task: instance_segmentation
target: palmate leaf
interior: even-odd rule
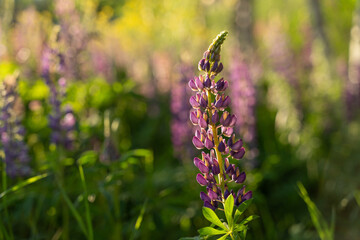
[[[206,236],[210,236],[226,234],[228,232],[225,230],[221,230],[210,227],[205,227],[200,229],[197,231],[201,234],[199,235]]]
[[[236,223],[239,219],[240,217],[244,212],[251,204],[253,200],[252,198],[248,200],[247,200],[240,204],[240,205],[236,211],[235,212],[234,223]]]
[[[225,230],[227,230],[227,229],[224,225],[220,220],[216,214],[212,209],[205,207],[203,207],[202,210],[204,217],[211,222],[217,226]]]
[[[232,194],[230,194],[226,200],[225,203],[224,210],[227,221],[230,228],[232,228],[233,224],[233,216],[232,216],[234,204],[234,199]]]

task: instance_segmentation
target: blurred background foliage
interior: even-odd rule
[[[230,82],[233,110],[240,118],[239,132],[247,144],[247,153],[240,163],[247,173],[246,187],[254,192],[254,203],[248,214],[258,214],[261,218],[250,225],[248,239],[319,239],[316,226],[312,221],[307,206],[300,196],[297,182],[302,182],[323,217],[320,221],[331,222],[333,209],[335,216],[334,239],[360,239],[360,181],[357,177],[360,167],[360,2],[353,0],[340,1],[330,0],[323,1],[219,0],[150,1],[146,0],[58,0],[54,1],[2,0],[0,8],[0,83],[5,83],[18,76],[16,87],[19,103],[14,105],[17,119],[27,131],[23,138],[27,146],[32,171],[29,175],[2,179],[0,240],[11,234],[16,239],[86,239],[73,215],[68,209],[61,188],[65,190],[75,209],[84,220],[86,209],[85,200],[89,203],[94,239],[177,239],[181,237],[198,235],[195,230],[208,224],[201,216],[200,186],[195,183],[196,170],[191,159],[198,154],[191,143],[192,129],[188,120],[189,111],[187,81],[197,74],[197,64],[212,39],[224,28],[231,33],[223,48],[224,76]],[[61,97],[61,109],[71,108],[76,122],[71,133],[72,147],[67,149],[52,143],[49,115],[54,110],[51,87],[44,79],[44,58],[47,47],[60,54],[61,69],[51,61],[50,72],[59,92],[62,78],[66,81],[65,93]],[[43,173],[47,175],[33,183],[9,192],[4,191]],[[79,165],[84,167],[87,190],[85,195],[78,169]],[[0,150],[0,159],[4,159],[4,152]]]

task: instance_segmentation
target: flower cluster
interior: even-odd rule
[[[6,170],[7,174],[11,177],[21,176],[25,176],[31,174],[31,169],[28,164],[29,164],[30,159],[28,155],[28,149],[23,139],[25,134],[25,130],[21,123],[20,119],[17,118],[16,108],[18,107],[16,103],[17,99],[16,88],[16,76],[11,75],[0,84],[0,95],[2,100],[0,118],[0,134],[1,144],[3,148],[5,155],[4,162],[5,160]]]
[[[210,153],[202,152],[202,159],[194,158],[194,163],[201,173],[197,174],[196,179],[199,184],[207,187],[207,193],[201,192],[200,197],[204,202],[204,206],[215,210],[218,206],[219,202],[223,203],[230,194],[234,195],[235,205],[239,205],[244,201],[252,198],[252,191],[245,192],[245,187],[241,188],[236,194],[233,190],[229,191],[227,184],[230,182],[241,183],[245,181],[246,176],[245,172],[241,172],[239,168],[234,164],[230,164],[230,158],[237,159],[241,159],[245,155],[245,150],[241,139],[236,139],[233,128],[237,121],[237,117],[227,111],[228,107],[231,102],[230,97],[225,95],[224,92],[228,86],[228,82],[222,78],[216,81],[216,77],[223,69],[223,65],[220,61],[220,54],[221,46],[228,33],[223,31],[214,40],[207,51],[205,51],[204,56],[200,61],[198,66],[200,70],[206,73],[190,80],[188,86],[197,93],[189,99],[193,110],[190,111],[190,119],[193,124],[200,127],[195,132],[192,142],[197,149],[209,149]]]

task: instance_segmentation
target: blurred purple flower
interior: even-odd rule
[[[66,93],[66,88],[67,82],[64,77],[60,77],[58,81],[54,81],[52,73],[59,73],[62,63],[63,65],[61,54],[53,50],[46,46],[43,51],[42,60],[42,76],[49,88],[50,92],[49,100],[52,110],[48,117],[49,122],[49,126],[52,130],[50,139],[53,144],[62,146],[66,149],[71,150],[75,136],[76,120],[73,112],[71,106],[66,106],[65,112],[61,110],[61,100],[65,97]]]
[[[7,76],[11,80],[9,84],[5,79],[1,84],[0,89],[0,93],[2,101],[1,107],[0,128],[0,132],[1,144],[4,151],[5,156],[4,160],[6,165],[6,170],[7,174],[11,177],[26,176],[31,174],[31,169],[29,165],[30,159],[28,153],[28,149],[23,139],[25,134],[25,130],[17,116],[19,115],[15,111],[15,104],[18,99],[16,91],[16,76]]]
[[[256,106],[256,90],[253,78],[250,71],[249,66],[241,57],[236,57],[238,58],[234,58],[230,67],[230,79],[233,84],[230,90],[230,94],[232,99],[231,105],[234,112],[238,117],[238,125],[240,134],[242,135],[244,139],[249,145],[251,154],[250,158],[254,158],[257,152],[256,135],[256,118],[255,114]]]
[[[183,101],[191,96],[191,91],[187,89],[186,85],[188,81],[193,75],[190,66],[182,65],[179,70],[180,72],[180,77],[179,81],[175,83],[171,89],[171,102],[170,104],[172,116],[171,125],[172,140],[174,151],[175,156],[181,159],[188,159],[191,154],[192,156],[193,150],[191,144],[189,144],[192,134],[192,129],[191,124],[188,123],[188,114],[191,108],[188,103]]]

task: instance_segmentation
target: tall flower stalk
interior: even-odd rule
[[[193,110],[190,111],[190,119],[193,124],[199,127],[195,132],[192,142],[197,149],[207,149],[210,153],[202,152],[202,159],[195,157],[194,163],[201,173],[197,174],[196,179],[201,186],[206,186],[206,193],[201,191],[200,196],[204,203],[203,213],[206,218],[223,230],[205,228],[199,230],[201,235],[224,235],[224,240],[228,235],[232,240],[238,234],[243,239],[246,232],[235,219],[237,220],[243,211],[235,214],[235,218],[232,217],[234,205],[238,207],[243,203],[252,198],[252,191],[245,192],[245,185],[236,193],[228,187],[229,183],[233,182],[241,184],[245,181],[246,176],[245,172],[240,171],[239,167],[229,162],[233,159],[239,160],[244,156],[245,150],[241,139],[236,139],[233,129],[236,123],[237,117],[229,112],[228,108],[231,102],[230,97],[223,94],[229,84],[224,78],[216,79],[218,75],[223,69],[223,65],[220,61],[220,56],[221,46],[229,32],[223,31],[217,36],[204,54],[198,65],[199,70],[203,73],[189,81],[189,87],[197,93],[189,99]],[[227,224],[222,224],[213,211],[221,207],[221,203],[226,216]],[[244,203],[243,207],[249,205]]]

